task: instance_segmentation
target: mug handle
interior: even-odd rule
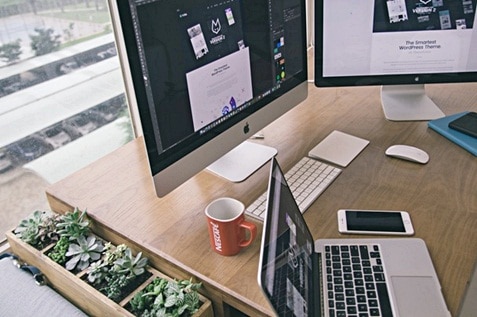
[[[246,221],[242,221],[239,226],[249,231],[250,232],[250,236],[248,240],[241,241],[239,245],[241,248],[246,247],[250,245],[253,241],[255,237],[257,232],[257,228],[255,224]]]

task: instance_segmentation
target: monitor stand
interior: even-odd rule
[[[381,87],[381,100],[383,109],[386,119],[393,121],[420,121],[437,119],[446,116],[426,94],[424,86],[423,84],[417,84],[415,85],[386,85]]]
[[[277,154],[277,150],[271,147],[255,143],[249,141],[245,141],[236,147],[216,161],[207,167],[207,169],[215,174],[224,178],[232,182],[242,182]]]

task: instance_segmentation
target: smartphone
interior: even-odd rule
[[[449,123],[449,127],[458,131],[474,137],[477,138],[477,113],[475,112],[470,112],[454,120]]]
[[[411,221],[409,213],[405,211],[373,210],[350,210],[340,209],[338,212],[338,228],[340,233],[359,234],[399,235],[414,235],[414,230]]]

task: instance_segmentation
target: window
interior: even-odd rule
[[[0,6],[0,193],[0,240],[4,239],[3,233],[17,225],[19,221],[37,210],[49,210],[44,187],[65,177],[128,142],[134,137],[127,105],[106,0],[63,0],[59,1],[39,0],[5,0]]]

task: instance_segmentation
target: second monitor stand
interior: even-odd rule
[[[381,87],[381,100],[383,109],[386,119],[393,121],[420,121],[437,119],[445,116],[444,114],[430,98],[426,95],[424,85],[422,84],[417,84],[415,85],[386,85]]]
[[[277,150],[274,148],[249,141],[245,141],[236,147],[216,161],[207,167],[208,170],[232,182],[242,182],[277,154]]]

